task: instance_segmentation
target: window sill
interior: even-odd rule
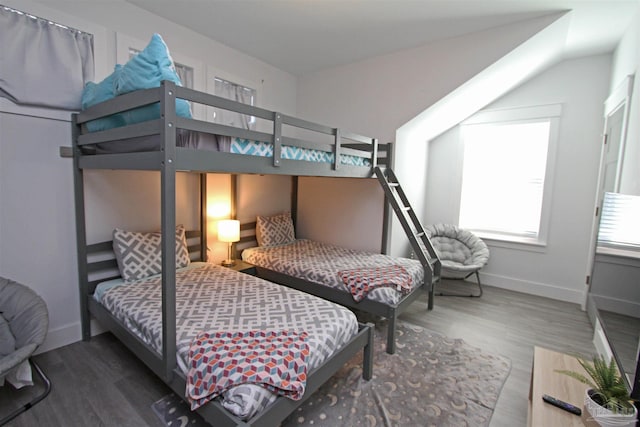
[[[513,236],[509,236],[497,234],[477,232],[473,232],[479,237],[489,246],[526,251],[542,253],[546,251],[546,242],[531,238]]]
[[[596,249],[596,254],[599,255],[611,256],[627,258],[640,260],[640,251],[636,251],[627,249],[622,249],[606,247],[598,246]]]

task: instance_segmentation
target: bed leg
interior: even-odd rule
[[[427,308],[428,310],[432,310],[434,305],[434,297],[435,283],[432,283],[428,291],[428,304]]]
[[[363,379],[368,381],[372,378],[373,374],[373,367],[374,345],[374,325],[371,323],[367,323],[368,329],[368,341],[367,345],[363,349]]]
[[[396,350],[396,340],[395,342],[396,334],[396,324],[397,316],[394,311],[388,318],[389,322],[387,328],[388,328],[387,333],[387,337],[386,352],[389,354],[394,354]]]

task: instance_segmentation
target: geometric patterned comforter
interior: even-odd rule
[[[177,362],[185,374],[190,343],[201,332],[222,332],[245,331],[257,329],[284,329],[308,333],[309,348],[308,372],[320,365],[332,354],[352,338],[358,331],[357,321],[352,312],[345,308],[314,296],[223,267],[206,263],[193,263],[190,267],[176,272],[176,298]],[[112,287],[103,293],[100,302],[117,318],[124,322],[130,330],[160,353],[162,345],[161,277],[155,276]],[[276,395],[262,387],[249,384],[234,387],[223,394],[221,401],[223,406],[242,419],[248,419],[276,399]]]
[[[297,239],[290,243],[276,246],[250,248],[242,251],[242,258],[249,263],[287,275],[330,287],[343,292],[350,292],[340,277],[339,271],[371,267],[402,266],[411,278],[411,289],[421,286],[424,278],[424,271],[421,263],[417,260],[355,250],[304,239]],[[395,304],[404,296],[401,292],[393,288],[387,287],[381,287],[370,290],[365,299],[369,299],[387,304]]]

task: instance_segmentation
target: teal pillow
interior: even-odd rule
[[[81,104],[83,110],[104,101],[111,99],[115,97],[114,82],[123,65],[116,64],[114,72],[99,83],[89,82],[85,85],[82,95]],[[124,116],[120,114],[116,114],[107,117],[91,121],[86,123],[87,131],[92,132],[105,130],[126,125]]]
[[[132,58],[124,65],[116,65],[113,73],[99,83],[88,82],[85,86],[82,96],[82,110],[115,97],[135,90],[159,87],[162,80],[169,80],[181,86],[181,82],[175,70],[174,64],[167,47],[160,35],[154,34],[150,42],[144,50]],[[156,103],[95,120],[86,123],[87,131],[94,132],[156,119],[160,117],[160,104]],[[176,99],[176,112],[178,116],[192,118],[189,101],[181,99]]]
[[[115,77],[114,82],[115,95],[121,95],[135,90],[159,87],[163,80],[171,81],[177,85],[182,86],[167,46],[159,34],[154,34],[146,48],[129,60]],[[156,118],[160,116],[160,108],[159,103],[123,113],[127,125]],[[191,112],[189,103],[182,99],[176,99],[176,112],[178,116],[191,118]]]

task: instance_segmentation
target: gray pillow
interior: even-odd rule
[[[133,232],[119,229],[115,229],[113,235],[113,247],[122,278],[127,282],[144,278],[161,273],[162,269],[161,260],[161,232],[155,232],[144,233],[140,232]],[[178,225],[175,232],[176,244],[176,268],[180,268],[188,266],[190,262],[184,226]]]
[[[280,245],[290,243],[295,240],[295,235],[293,223],[290,212],[280,214],[271,216],[257,216],[256,227],[256,238],[258,245],[264,247]]]
[[[10,354],[16,349],[15,344],[15,339],[10,329],[9,324],[0,312],[0,356],[5,356]]]

